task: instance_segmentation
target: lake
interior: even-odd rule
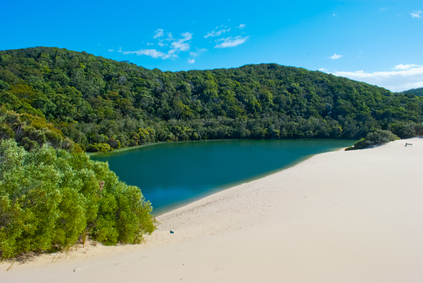
[[[299,140],[234,140],[166,143],[153,145],[132,150],[90,157],[94,160],[107,161],[111,169],[118,175],[120,179],[128,184],[140,187],[145,199],[151,201],[153,208],[153,215],[157,215],[221,190],[235,185],[265,176],[301,162],[313,155],[351,146],[354,142],[350,140],[312,139],[303,139]]]

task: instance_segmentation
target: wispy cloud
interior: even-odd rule
[[[154,43],[147,43],[147,46],[154,45]]]
[[[421,18],[421,15],[419,15],[423,12],[419,10],[420,11],[415,11],[411,13],[410,14],[412,18]]]
[[[139,56],[142,55],[150,56],[150,57],[154,58],[169,59],[167,58],[177,57],[177,55],[173,54],[167,54],[160,51],[158,51],[155,49],[140,49],[142,50],[134,51],[125,51],[122,53],[126,55],[129,54],[135,54]]]
[[[338,17],[338,15],[336,14],[331,15],[334,17]]]
[[[155,49],[143,49],[136,51],[123,51],[120,49],[119,51],[126,55],[131,54],[135,54],[139,56],[142,55],[149,56],[156,59],[159,58],[163,59],[163,60],[171,58],[177,58],[179,52],[189,51],[190,47],[190,43],[189,42],[192,38],[192,33],[186,32],[181,34],[182,38],[178,39],[174,39],[171,33],[168,33],[168,37],[167,40],[171,39],[170,49],[166,52],[159,51]],[[161,48],[166,45],[160,39],[158,44]],[[161,36],[165,35],[164,34],[163,30],[160,30]],[[153,45],[151,42],[146,45]],[[157,35],[157,30],[156,33]]]
[[[398,65],[397,65],[393,68],[396,70],[405,70],[416,67],[419,67],[419,65],[413,64],[400,64]]]
[[[230,28],[226,29],[223,29],[218,31],[214,30],[210,32],[207,33],[204,37],[204,38],[213,37],[219,36],[224,33],[227,32],[228,32],[232,29]]]
[[[180,51],[188,51],[190,48],[190,44],[186,42],[192,39],[192,34],[188,32],[185,33],[182,33],[183,38],[178,40],[171,43],[171,47],[172,49],[168,52],[171,54],[173,54]]]
[[[325,72],[329,71],[325,68],[319,68],[318,71]]]
[[[248,40],[249,36],[244,37],[240,36],[235,36],[237,37],[233,37],[223,38],[215,41],[217,42],[221,42],[214,47],[216,48],[220,48],[235,47],[246,42]]]
[[[190,52],[189,54],[191,55],[189,56],[196,57],[205,52],[209,50],[202,48],[204,49],[199,49],[197,48],[195,52]]]
[[[392,91],[396,91],[397,92],[415,88],[423,87],[423,65],[407,64],[402,64],[395,66],[394,70],[369,73],[361,70],[353,72],[349,72],[341,71],[333,72],[332,74],[349,78],[355,80],[362,81],[367,83],[384,87]]]
[[[202,48],[204,49],[198,49],[197,47],[195,52],[189,52],[190,57],[196,57],[205,52],[209,50]],[[195,59],[191,58],[189,58],[188,61],[188,63],[193,64],[195,61]]]
[[[164,30],[162,29],[157,29],[155,32],[155,35],[152,37],[155,38],[163,37],[164,33]]]
[[[112,49],[107,50],[110,52],[114,52],[114,50]]]
[[[169,36],[165,39],[168,41],[173,41],[174,40],[173,36],[171,32],[169,32],[168,35]]]
[[[245,24],[241,24],[236,28],[241,29],[245,28],[246,25]]]
[[[342,55],[340,55],[335,53],[335,54],[327,58],[329,58],[335,60],[339,59],[340,58],[344,56]]]

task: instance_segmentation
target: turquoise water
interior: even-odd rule
[[[295,164],[313,155],[353,145],[353,141],[347,140],[313,139],[302,139],[300,140],[239,140],[173,143],[159,144],[123,152],[91,157],[93,160],[108,161],[111,169],[118,175],[120,179],[128,184],[140,187],[144,197],[152,203],[154,216],[215,192],[240,183],[264,176]]]

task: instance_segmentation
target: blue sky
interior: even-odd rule
[[[246,64],[275,63],[331,73],[374,84],[396,91],[419,87],[423,87],[423,1],[379,1],[375,0],[337,1],[100,1],[15,1],[3,1],[0,13],[0,50],[42,46],[57,47],[86,52],[120,61],[125,60],[150,69],[156,68],[171,71],[238,67]]]

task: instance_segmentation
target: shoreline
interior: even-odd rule
[[[203,142],[224,141],[249,140],[273,140],[271,139],[209,139],[205,140],[199,140],[177,141],[164,141],[166,142],[161,141],[152,143],[148,143],[132,147],[128,147],[112,150],[114,151],[104,152],[85,152],[89,157],[96,156],[102,156],[115,154],[128,151],[140,149],[140,148],[152,146],[162,144],[183,143],[192,143]],[[285,140],[318,139],[323,140],[327,139],[332,140],[350,140],[348,139],[324,138],[290,138],[288,139],[278,139],[282,141]],[[351,139],[351,141],[356,141],[355,139]]]
[[[242,180],[238,182],[231,183],[214,189],[212,192],[206,193],[200,195],[194,199],[187,201],[189,202],[184,202],[160,213],[156,215],[156,214],[151,215],[154,217],[158,217],[164,214],[169,213],[177,209],[182,208],[186,206],[196,202],[213,195],[218,194],[226,190],[258,180],[265,178],[272,175],[296,166],[317,155],[323,154],[325,153],[318,153],[320,154],[315,154],[307,156],[303,158],[293,162],[290,164],[281,168],[271,171]],[[343,151],[346,147],[331,151],[329,152]]]
[[[221,141],[242,140],[240,139],[213,139],[209,140],[198,140],[178,141],[161,141],[152,143],[148,143],[131,147],[127,147],[118,149],[114,149],[113,151],[103,152],[84,152],[89,156],[102,156],[115,154],[128,151],[135,150],[146,147],[163,144],[184,143],[200,142],[219,141]]]
[[[241,184],[265,177],[300,163],[314,155],[324,152],[335,151],[353,144],[350,140],[322,139],[303,139],[301,140],[289,139],[287,140],[212,140],[192,142],[177,142],[177,144],[165,143],[152,147],[142,149],[138,148],[126,148],[134,151],[120,152],[114,152],[107,154],[93,156],[90,158],[101,162],[105,162],[109,161],[110,168],[115,168],[117,174],[121,173],[118,168],[113,167],[123,159],[127,159],[134,154],[139,157],[145,152],[149,153],[158,151],[159,152],[171,148],[180,149],[193,147],[198,148],[207,147],[207,143],[213,147],[220,146],[225,147],[240,144],[241,149],[247,145],[262,144],[271,147],[277,145],[290,147],[294,144],[300,144],[311,142],[318,144],[326,149],[312,150],[305,150],[304,155],[299,154],[294,158],[282,159],[271,166],[263,167],[256,166],[258,170],[252,170],[249,175],[239,170],[233,171],[234,175],[240,175],[240,178],[230,178],[224,182],[218,182],[203,188],[202,184],[202,180],[197,177],[197,181],[201,188],[195,189],[191,187],[189,193],[184,197],[177,197],[173,200],[170,198],[162,203],[160,198],[158,203],[151,188],[144,188],[142,191],[146,199],[151,201],[153,208],[152,215],[156,217],[177,208],[198,200],[202,198]],[[143,187],[142,184],[137,183],[137,179],[129,177],[125,172],[126,182]],[[271,159],[278,154],[268,151]],[[151,146],[156,144],[150,144],[141,147]],[[161,168],[158,166],[155,172]],[[196,184],[190,184],[191,186],[196,186]],[[266,162],[264,158],[261,162]],[[132,176],[136,176],[135,171]],[[184,177],[184,172],[180,172]]]
[[[124,279],[129,282],[138,282],[140,277],[145,282],[180,282],[181,278],[189,282],[256,282],[262,280],[273,282],[339,282],[343,281],[366,282],[415,282],[423,277],[423,224],[423,198],[421,170],[423,166],[423,138],[412,138],[413,147],[404,147],[405,140],[396,141],[376,148],[350,151],[339,150],[315,155],[292,166],[267,176],[234,186],[155,217],[160,223],[156,232],[146,238],[145,244],[110,247],[101,246],[80,248],[65,255],[43,255],[23,264],[15,263],[7,273],[10,263],[4,262],[0,264],[0,276],[11,282],[20,282],[31,279],[36,282],[70,282],[113,282]]]

